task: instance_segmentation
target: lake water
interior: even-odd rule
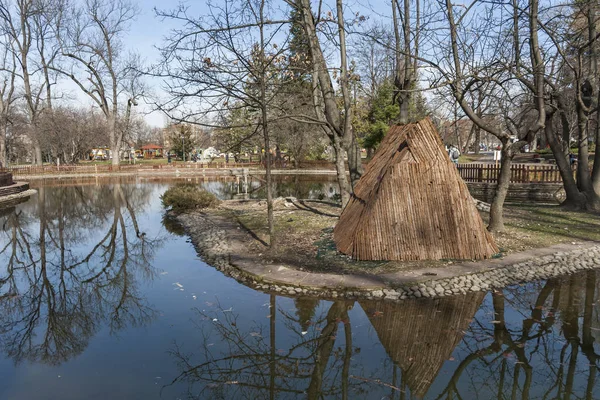
[[[225,198],[237,197],[240,186],[233,180],[160,182],[130,178],[118,181],[69,180],[34,183],[40,192],[25,202],[0,212],[0,399],[317,399],[321,398],[342,399],[585,399],[600,398],[599,369],[600,346],[599,281],[596,271],[512,287],[493,293],[478,293],[435,300],[413,300],[396,303],[365,301],[327,301],[277,296],[247,288],[202,262],[178,227],[164,219],[159,197],[173,183],[201,184]],[[308,182],[283,177],[278,193],[300,197],[332,197],[336,193],[331,181]],[[260,180],[251,185],[249,197],[260,196]]]

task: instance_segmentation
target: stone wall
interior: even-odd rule
[[[530,201],[554,203],[560,203],[565,199],[563,186],[562,184],[540,183],[529,183],[523,184],[511,183],[508,192],[506,200],[515,202]],[[468,182],[467,184],[469,191],[473,197],[486,202],[491,202],[495,193],[496,183],[474,183]]]
[[[12,174],[7,172],[0,172],[0,187],[9,186],[13,184],[14,183],[13,181]]]
[[[0,186],[0,197],[8,196],[20,193],[29,190],[29,184],[25,182],[18,182],[8,186]]]

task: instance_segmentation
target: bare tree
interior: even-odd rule
[[[516,50],[509,57],[508,62],[512,65],[521,64],[521,52],[525,51],[529,52],[529,63],[532,79],[531,86],[535,96],[533,106],[538,116],[526,128],[518,125],[513,133],[517,134],[519,139],[515,143],[511,139],[511,132],[479,116],[468,99],[471,88],[477,89],[492,82],[496,84],[497,90],[506,94],[505,99],[510,99],[510,86],[516,79],[507,72],[496,54],[505,54],[505,43],[511,43],[503,33],[497,36],[489,35],[484,43],[493,47],[488,48],[478,65],[465,65],[463,55],[472,49],[466,35],[459,38],[459,27],[465,32],[463,25],[471,8],[455,15],[456,6],[447,0],[445,9],[449,30],[449,63],[450,67],[447,71],[439,65],[435,65],[449,83],[452,93],[462,110],[475,125],[497,137],[502,144],[502,157],[498,181],[490,212],[489,230],[495,232],[504,232],[503,207],[510,183],[512,158],[527,144],[531,142],[538,131],[544,128],[546,120],[544,76],[544,65],[541,54],[538,37],[539,26],[538,19],[539,0],[529,0],[527,12],[523,15],[527,18],[529,48],[525,50],[520,46],[518,38],[514,45]],[[490,17],[479,28],[488,30],[492,22],[499,23]],[[467,30],[473,30],[471,25]]]
[[[16,70],[17,66],[15,56],[11,48],[10,44],[4,42],[3,44],[0,72],[1,81],[0,84],[0,168],[8,166],[7,147],[7,135],[13,103],[15,100],[15,86]]]
[[[112,156],[112,165],[118,167],[120,160],[120,153],[126,129],[120,128],[120,117],[123,110],[123,101],[127,104],[126,113],[130,112],[132,106],[136,100],[136,94],[129,84],[131,68],[125,55],[122,40],[131,22],[139,12],[137,6],[128,0],[85,0],[81,6],[74,9],[71,16],[58,31],[62,57],[66,60],[65,65],[53,69],[72,80],[93,102],[100,109],[106,120]]]
[[[395,55],[395,72],[394,83],[396,87],[395,100],[400,107],[398,120],[400,124],[408,124],[410,117],[409,112],[413,93],[416,88],[419,48],[420,12],[421,0],[416,0],[414,3],[415,10],[411,10],[411,0],[403,0],[402,7],[398,0],[392,0],[391,6],[394,37]]]
[[[158,107],[174,120],[221,128],[221,132],[233,129],[248,128],[248,138],[261,135],[266,172],[268,222],[270,237],[270,246],[274,246],[276,240],[273,217],[273,200],[271,176],[272,161],[271,146],[271,124],[274,117],[274,104],[281,89],[278,65],[285,60],[284,53],[287,47],[287,37],[280,38],[281,30],[289,21],[287,17],[280,19],[269,13],[267,0],[228,0],[219,5],[210,4],[208,13],[202,17],[193,17],[188,9],[182,7],[173,11],[158,11],[160,17],[181,21],[183,29],[175,30],[162,50],[163,58],[160,67],[153,73],[165,79],[170,98]],[[248,119],[241,125],[222,126],[222,122],[233,121],[225,115],[246,110]]]
[[[287,3],[294,7],[302,17],[302,23],[308,42],[313,68],[313,103],[316,109],[317,116],[322,123],[323,129],[329,138],[334,152],[337,175],[343,207],[349,201],[352,190],[351,185],[346,176],[346,167],[345,158],[347,154],[351,180],[355,182],[359,179],[362,172],[360,155],[352,126],[352,106],[349,88],[349,76],[346,45],[346,32],[342,0],[336,0],[336,19],[331,15],[327,21],[322,21],[320,14],[315,18],[309,0],[288,0]],[[339,43],[340,67],[340,89],[343,106],[338,106],[336,92],[334,88],[320,40],[317,34],[317,24],[322,23],[336,23]]]
[[[65,164],[72,164],[87,158],[89,149],[104,146],[108,139],[108,134],[105,121],[103,116],[86,109],[80,109],[73,107],[56,106],[51,113],[43,113],[38,120],[38,129],[41,139],[40,143],[43,149],[48,153],[47,157],[54,162],[59,159]]]
[[[0,22],[3,31],[12,47],[18,61],[17,73],[21,81],[27,111],[29,136],[33,147],[33,159],[36,164],[41,165],[42,161],[42,151],[39,138],[37,134],[37,121],[40,114],[46,109],[51,107],[51,83],[48,71],[48,64],[55,57],[55,53],[48,59],[47,54],[50,31],[46,25],[52,18],[53,23],[61,24],[54,17],[60,14],[51,14],[60,8],[49,1],[15,0],[0,3]]]
[[[545,102],[550,122],[554,117],[555,123],[546,124],[545,135],[560,171],[566,194],[566,199],[563,205],[569,208],[595,210],[600,210],[600,156],[597,150],[594,160],[594,167],[590,166],[589,142],[594,138],[597,145],[600,138],[596,92],[600,91],[598,69],[598,45],[596,29],[597,17],[597,6],[591,2],[582,2],[573,7],[569,6],[550,7],[542,13],[540,25],[549,42],[544,49],[549,67],[544,78],[549,94]],[[574,177],[569,155],[573,133],[576,133],[578,157],[576,176]],[[558,21],[571,20],[568,25]]]

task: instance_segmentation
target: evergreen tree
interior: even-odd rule
[[[288,64],[289,78],[294,81],[301,81],[305,82],[310,81],[312,72],[312,61],[308,39],[304,30],[301,24],[301,16],[296,8],[292,8],[290,15],[291,22],[290,33],[291,38],[289,46]]]
[[[174,151],[177,155],[177,157],[183,158],[184,152],[187,160],[190,153],[195,149],[196,143],[196,138],[193,136],[192,131],[190,126],[185,124],[178,125],[178,129],[173,131],[169,138],[171,143],[171,151]]]
[[[363,141],[363,146],[367,149],[374,150],[379,144],[387,132],[390,126],[398,116],[399,112],[399,105],[393,102],[394,90],[393,82],[386,80],[379,86],[371,103],[368,116],[369,121],[368,132]]]

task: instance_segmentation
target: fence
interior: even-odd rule
[[[227,163],[223,162],[215,163],[180,163],[174,162],[170,164],[122,164],[117,168],[111,165],[66,165],[58,166],[54,165],[34,166],[19,166],[4,168],[0,169],[0,172],[9,172],[16,176],[23,175],[54,175],[63,174],[67,175],[90,174],[104,174],[114,172],[131,172],[155,170],[161,170],[168,171],[176,169],[193,169],[244,168],[259,167],[261,163],[239,163],[231,162]]]
[[[562,183],[562,179],[560,173],[559,168],[555,165],[519,164],[513,164],[511,167],[511,174],[510,183]],[[500,165],[476,163],[470,163],[468,164],[458,164],[458,171],[465,182],[482,183],[496,183],[500,172]]]
[[[9,172],[16,176],[25,175],[52,175],[105,174],[113,172],[131,172],[157,170],[171,171],[175,169],[183,169],[187,170],[200,169],[265,168],[262,164],[257,162],[229,163],[222,162],[214,163],[181,163],[175,162],[171,164],[121,164],[117,170],[111,165],[68,165],[58,166],[54,165],[36,166],[17,166],[0,169],[0,172]],[[511,168],[511,183],[563,183],[558,167],[554,165],[524,164],[513,164]],[[500,170],[500,165],[478,163],[458,164],[458,170],[464,181],[476,183],[496,183]],[[301,168],[314,169],[332,169],[334,164],[324,161],[301,163]],[[293,168],[289,163],[286,167]]]

